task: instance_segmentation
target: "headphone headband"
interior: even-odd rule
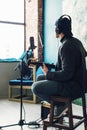
[[[58,19],[61,20],[64,18],[67,18],[71,23],[71,17],[68,15],[65,14],[63,15]]]
[[[56,24],[56,29],[55,30],[57,34],[60,34],[62,31],[64,34],[69,32],[70,34],[71,32],[71,17],[68,15],[65,14],[63,15],[56,21],[55,26]]]

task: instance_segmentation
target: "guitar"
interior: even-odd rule
[[[55,69],[55,65],[53,64],[47,63],[35,61],[36,62],[29,60],[28,63],[28,65],[32,64],[38,66],[43,66],[43,63],[49,68],[47,69],[53,69],[51,68]]]

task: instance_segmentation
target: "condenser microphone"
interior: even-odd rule
[[[34,37],[32,35],[29,39],[30,45],[29,49],[34,50],[37,46],[34,45]]]

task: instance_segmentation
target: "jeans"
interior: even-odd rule
[[[47,80],[45,79],[45,75],[40,75],[37,79],[37,80],[34,84],[33,82],[32,88],[32,92],[38,97],[45,101],[49,102],[50,104],[50,97],[53,96],[59,96],[68,97],[73,96],[73,97],[77,95],[76,91],[77,93],[78,91],[79,93],[78,88],[74,87],[70,87],[69,83],[67,86],[67,83],[65,87],[64,84],[65,83],[55,81]],[[74,84],[73,86],[75,86]]]

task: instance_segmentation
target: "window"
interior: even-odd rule
[[[11,58],[19,58],[23,52],[24,50],[24,0],[0,0],[0,59]]]

